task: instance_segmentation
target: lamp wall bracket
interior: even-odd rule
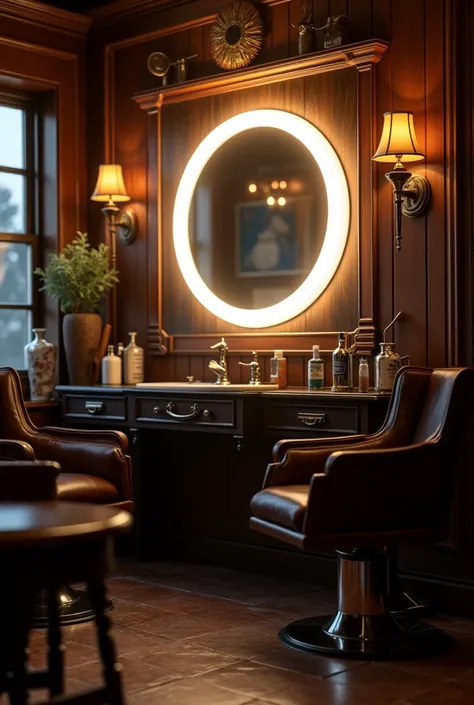
[[[122,211],[116,221],[115,225],[117,234],[121,242],[126,245],[130,244],[135,240],[138,228],[138,220],[135,211],[129,208]]]
[[[411,176],[405,184],[404,195],[402,206],[402,214],[410,218],[414,218],[423,215],[427,208],[431,195],[431,188],[428,180],[422,175],[415,174]]]

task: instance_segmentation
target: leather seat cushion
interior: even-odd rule
[[[278,486],[268,488],[259,492],[252,498],[251,505],[251,511],[254,516],[276,524],[301,532],[303,531],[303,523],[308,501],[309,485],[292,485],[290,486]]]
[[[104,504],[116,502],[119,498],[118,492],[115,486],[106,480],[92,475],[71,473],[60,473],[56,481],[59,500],[85,502],[89,502],[99,504]]]

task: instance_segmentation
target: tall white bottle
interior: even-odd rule
[[[135,384],[144,382],[144,350],[136,344],[136,337],[137,333],[133,332],[129,332],[130,337],[130,341],[124,351],[123,367],[124,369],[124,384]]]
[[[114,354],[114,345],[108,345],[108,355],[102,358],[101,367],[102,385],[122,385],[122,359]]]

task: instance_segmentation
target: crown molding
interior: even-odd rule
[[[4,15],[16,18],[20,20],[50,28],[65,33],[84,36],[88,33],[91,23],[91,18],[68,11],[47,5],[37,0],[0,0],[0,15]]]
[[[146,15],[181,6],[189,5],[196,0],[115,0],[115,1],[102,6],[88,12],[87,15],[92,19],[94,27],[99,27],[128,20],[132,18]],[[290,2],[290,0],[260,0],[261,5],[274,5]],[[217,0],[213,9],[215,14],[221,9],[224,0]],[[209,14],[206,7],[204,14]],[[211,2],[203,3],[209,5],[214,3]]]

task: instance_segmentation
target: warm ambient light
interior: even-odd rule
[[[249,193],[256,193],[257,189],[257,185],[253,183],[248,186]]]
[[[401,251],[402,231],[402,214],[412,218],[424,213],[428,204],[431,193],[429,184],[425,177],[418,175],[413,175],[404,168],[402,162],[413,162],[425,160],[425,155],[421,152],[415,133],[413,114],[409,112],[385,112],[382,134],[377,150],[372,159],[382,163],[395,162],[393,169],[384,175],[392,183],[394,195],[395,217],[395,230],[397,251]]]
[[[275,198],[272,196],[271,196],[267,198],[267,204],[270,206],[274,206],[275,204]]]
[[[275,180],[271,182],[271,187],[273,190],[277,190],[279,187],[279,182]]]
[[[173,214],[173,234],[176,257],[184,279],[196,298],[211,312],[223,320],[247,328],[261,328],[276,325],[293,318],[308,308],[326,288],[334,275],[344,252],[348,236],[350,219],[350,205],[348,185],[341,162],[332,146],[320,131],[305,119],[285,111],[273,110],[256,110],[237,115],[224,122],[207,135],[192,155],[185,169],[178,187]],[[246,130],[261,127],[270,127],[282,130],[300,141],[310,152],[323,176],[326,190],[328,207],[327,226],[320,254],[312,270],[298,289],[281,302],[265,308],[250,310],[234,307],[219,299],[207,286],[200,275],[194,262],[189,234],[189,215],[195,187],[203,168],[215,152],[230,138]]]
[[[286,204],[286,198],[284,197],[279,197],[278,200],[278,205],[281,206],[285,206]]]
[[[121,165],[114,164],[102,164],[99,168],[99,172],[97,182],[91,200],[99,202],[128,202],[130,198],[125,187]]]
[[[282,189],[283,190],[287,188],[287,182],[283,180],[284,181],[280,181],[279,185],[280,189]]]
[[[407,161],[412,162],[424,160],[425,156],[421,151],[419,147],[415,132],[413,114],[408,112],[388,112],[384,114],[384,122],[381,139],[373,160],[383,162]]]

